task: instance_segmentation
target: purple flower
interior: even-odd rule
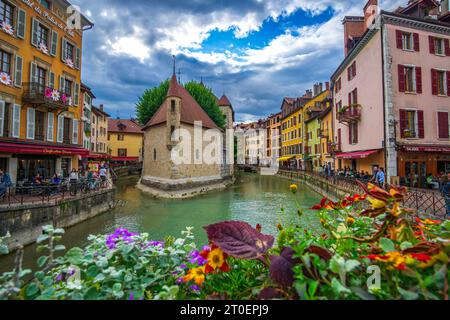
[[[59,282],[63,280],[63,275],[62,274],[58,274],[56,278],[56,281]]]
[[[202,250],[205,251],[211,251],[211,247],[207,245],[206,245],[202,247]]]
[[[196,285],[192,285],[191,284],[190,289],[195,292],[200,292],[200,287]]]
[[[178,267],[182,269],[186,269],[189,267],[187,265],[183,263],[184,264],[182,264]]]
[[[133,236],[137,236],[139,234],[137,233],[133,233],[123,228],[118,228],[114,233],[107,236],[106,242],[106,246],[110,249],[114,249],[118,246],[116,246],[117,242],[122,241],[131,244],[134,242],[132,238]]]
[[[176,280],[176,284],[182,284],[184,282],[182,277],[181,277]]]
[[[135,293],[131,292],[129,298],[129,300],[134,300],[134,294]]]

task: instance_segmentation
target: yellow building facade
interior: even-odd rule
[[[330,164],[332,167],[334,164],[334,162],[332,154],[333,150],[333,119],[332,106],[328,106],[322,113],[319,117],[320,131],[321,155],[320,161],[322,166],[326,164],[326,165]]]
[[[133,120],[121,119],[108,119],[108,147],[111,160],[118,163],[135,162],[142,162],[144,132],[139,124]]]
[[[282,110],[281,115],[281,156],[279,160],[280,166],[294,168],[300,168],[302,156],[303,138],[303,114],[302,109],[308,98],[285,98],[282,105],[281,110]]]
[[[66,176],[72,168],[77,169],[80,158],[88,151],[82,148],[80,92],[82,57],[82,39],[84,31],[94,25],[83,16],[67,10],[71,6],[67,1],[57,0],[40,1],[22,0],[0,0],[1,9],[0,16],[0,150],[0,169],[6,170],[11,176],[13,182],[29,180],[38,173],[47,178],[55,173]],[[74,22],[74,28],[66,24]]]

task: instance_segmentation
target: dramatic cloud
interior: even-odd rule
[[[177,66],[180,70],[182,81],[198,80],[202,77],[205,83],[219,96],[224,92],[228,95],[235,109],[237,121],[251,121],[278,111],[283,97],[300,95],[317,81],[326,82],[343,57],[343,47],[342,18],[346,15],[361,15],[365,0],[334,1],[326,0],[196,0],[189,1],[173,0],[157,1],[133,0],[73,0],[95,24],[94,29],[85,32],[83,59],[83,79],[94,91],[97,97],[96,104],[103,103],[112,116],[128,117],[133,116],[136,101],[146,88],[154,86],[170,76],[173,55],[177,56]],[[407,1],[385,0],[381,2],[382,9],[391,9]]]

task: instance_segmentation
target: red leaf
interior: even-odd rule
[[[280,255],[274,255],[270,256],[271,265],[269,269],[271,278],[277,282],[280,286],[287,287],[291,287],[294,281],[294,273],[292,269],[296,264],[300,263],[300,259],[296,258],[294,260],[293,256],[295,252],[292,248],[284,247]]]
[[[220,223],[214,224],[204,227],[207,233],[209,241],[216,245],[229,255],[238,258],[251,260],[254,259],[258,259],[272,247],[274,242],[274,237],[269,235],[265,235],[259,232],[247,223],[239,221],[226,221]]]

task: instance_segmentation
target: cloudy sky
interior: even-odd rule
[[[153,87],[172,75],[172,55],[176,55],[182,82],[203,78],[206,85],[212,88],[217,96],[225,92],[230,99],[236,112],[236,121],[251,121],[279,111],[283,96],[300,96],[317,81],[326,82],[343,57],[343,31],[341,20],[346,15],[361,15],[366,0],[94,0],[73,0],[72,3],[80,6],[82,12],[95,23],[95,27],[85,33],[83,59],[83,79],[94,91],[97,97],[96,104],[103,103],[112,117],[134,117],[135,103],[146,88]],[[389,10],[400,4],[405,4],[407,0],[382,0],[380,8]]]

